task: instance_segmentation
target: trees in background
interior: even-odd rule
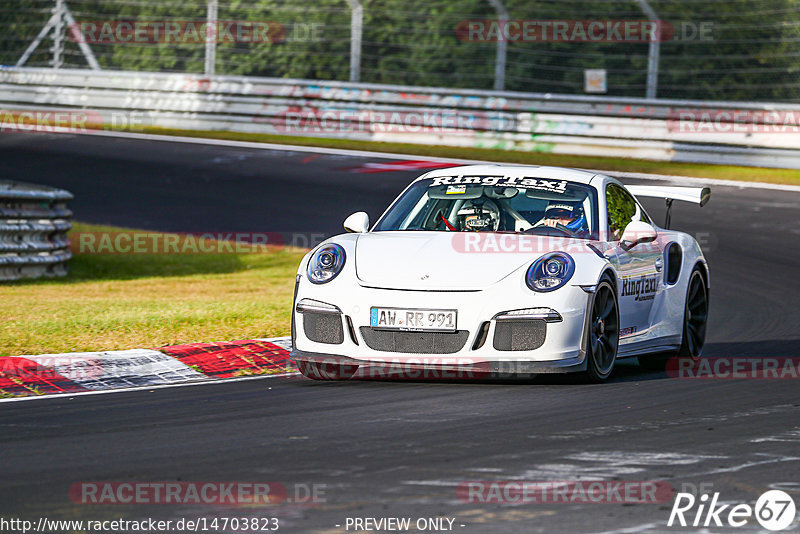
[[[662,43],[658,97],[672,98],[756,101],[796,101],[800,96],[800,0],[653,0],[649,2],[675,35]],[[487,0],[364,0],[364,24],[360,78],[364,82],[461,88],[492,89],[494,80],[496,42],[465,39],[462,31],[466,21],[497,19],[496,13]],[[227,74],[347,81],[350,67],[350,11],[346,0],[219,0],[218,20],[274,24],[270,40],[254,42],[222,40],[217,46],[216,73]],[[504,88],[515,91],[583,94],[584,69],[606,69],[609,96],[645,96],[648,44],[640,42],[571,42],[509,41]],[[103,68],[148,71],[203,72],[205,48],[202,42],[118,43],[106,42],[91,44]],[[66,0],[77,21],[205,21],[207,0]],[[646,19],[635,1],[541,0],[504,0],[512,20],[622,21]],[[0,63],[11,66],[49,18],[54,0],[6,0],[0,10]],[[66,39],[65,67],[86,66],[74,42]],[[30,59],[29,66],[47,66],[52,42],[47,40]]]

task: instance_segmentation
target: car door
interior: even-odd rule
[[[622,342],[646,333],[651,327],[651,315],[656,298],[663,286],[661,272],[663,268],[663,255],[657,242],[638,245],[626,250],[621,244],[620,239],[628,223],[639,220],[652,223],[631,194],[618,184],[609,183],[606,188],[606,202],[608,229],[609,251],[608,257],[617,270],[619,277],[618,295],[620,310],[620,338]]]

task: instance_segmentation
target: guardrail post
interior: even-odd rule
[[[639,5],[649,20],[656,22],[656,30],[655,35],[651,37],[649,44],[648,57],[648,67],[646,96],[647,99],[655,99],[657,94],[659,67],[661,28],[657,13],[653,9],[646,0],[636,0]]]
[[[206,35],[205,44],[205,61],[204,72],[206,76],[213,76],[215,73],[215,62],[216,54],[217,34],[218,0],[208,0],[207,5]]]
[[[351,24],[350,73],[349,82],[356,82],[360,81],[360,70],[362,42],[363,24],[363,7],[359,0],[347,0],[351,10]]]
[[[504,32],[501,32],[497,42],[496,51],[494,82],[494,89],[499,91],[504,90],[505,80],[505,75],[507,51],[507,42],[504,36]],[[489,2],[496,11],[500,27],[505,30],[509,17],[508,12],[500,0],[489,0]]]

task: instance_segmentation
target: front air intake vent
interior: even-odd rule
[[[339,344],[343,343],[344,335],[341,315],[337,313],[318,313],[306,311],[302,315],[304,333],[309,340],[320,343],[331,344]]]
[[[451,354],[457,352],[463,348],[469,335],[469,331],[463,330],[452,332],[416,332],[381,330],[368,327],[360,327],[360,333],[367,346],[374,350],[386,352],[393,352],[419,354]]]
[[[511,320],[497,321],[496,323],[493,341],[494,349],[500,351],[529,351],[537,349],[543,345],[546,335],[546,321],[537,319],[535,320]]]

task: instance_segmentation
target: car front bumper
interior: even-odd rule
[[[300,364],[317,367],[360,368],[359,375],[370,374],[374,376],[402,370],[435,376],[439,373],[462,373],[463,377],[527,375],[585,370],[586,349],[584,343],[588,307],[591,302],[591,294],[578,286],[566,286],[551,293],[534,293],[527,289],[497,292],[497,288],[474,291],[408,291],[371,288],[359,286],[343,294],[324,286],[313,286],[302,279],[298,285],[293,312],[293,357]],[[420,309],[454,309],[458,311],[457,326],[458,340],[450,334],[387,331],[370,327],[369,316],[371,307],[386,307]],[[525,331],[524,320],[512,319],[504,312],[533,308],[558,312],[558,320],[536,319],[539,338],[530,351],[525,349],[525,336],[534,330]],[[311,301],[326,304],[328,317],[310,316],[308,311],[298,311],[298,304]],[[320,330],[333,332],[327,342],[312,339],[308,334]],[[328,326],[320,327],[317,319],[330,320]],[[306,324],[306,320],[317,321],[314,325]]]
[[[340,355],[311,353],[297,350],[292,350],[291,355],[305,375],[323,379],[347,378],[398,379],[471,380],[489,378],[510,378],[529,377],[542,374],[579,372],[586,370],[586,363],[583,355],[570,359],[549,361],[500,360],[482,361],[451,357],[430,358],[425,356],[401,358],[391,361],[378,361],[362,360]]]

